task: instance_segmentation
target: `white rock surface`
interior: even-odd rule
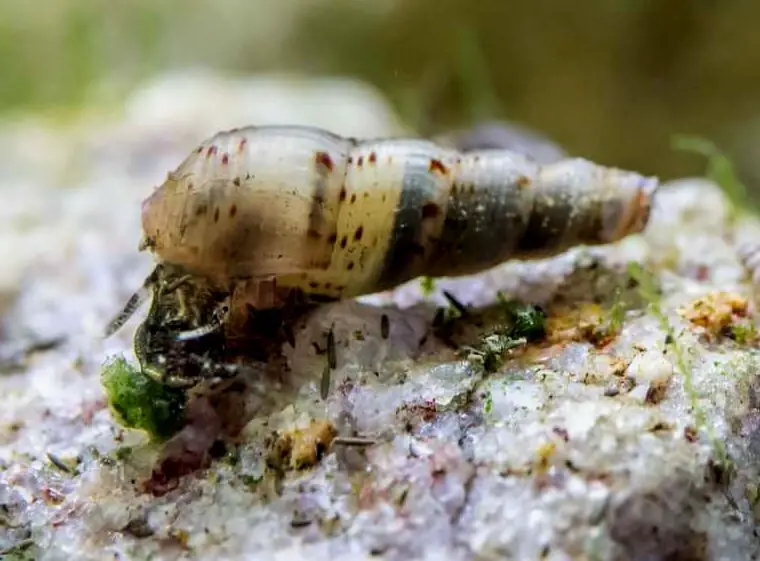
[[[758,557],[758,360],[754,348],[722,338],[709,342],[676,311],[693,299],[716,289],[749,293],[731,239],[752,238],[760,229],[755,219],[729,223],[726,201],[716,186],[693,178],[666,185],[647,233],[610,248],[579,250],[539,263],[509,263],[475,278],[439,281],[431,300],[441,302],[444,287],[469,304],[487,303],[498,290],[539,303],[610,295],[610,284],[624,277],[612,269],[633,259],[658,264],[663,292],[660,304],[689,367],[685,377],[659,318],[643,308],[627,312],[619,336],[604,350],[582,341],[545,345],[526,357],[507,361],[495,374],[485,374],[430,338],[420,347],[431,317],[431,305],[420,304],[419,282],[389,294],[321,308],[297,334],[297,346],[289,352],[293,375],[273,391],[244,430],[234,462],[217,458],[208,469],[182,478],[178,488],[158,498],[141,490],[159,451],[145,444],[141,434],[120,430],[104,407],[98,369],[107,356],[128,351],[133,323],[112,339],[100,341],[97,330],[140,282],[151,263],[137,252],[139,201],[184,152],[215,125],[264,111],[310,119],[303,106],[319,107],[314,119],[327,119],[328,107],[338,128],[364,127],[378,135],[396,132],[398,124],[383,103],[360,86],[316,83],[294,92],[292,83],[258,82],[260,87],[190,81],[165,83],[137,96],[125,122],[103,131],[13,133],[11,158],[35,155],[29,139],[44,138],[47,153],[2,177],[2,288],[18,293],[2,320],[3,349],[33,337],[70,336],[61,348],[33,355],[22,370],[0,377],[0,549],[28,542],[29,559],[359,559],[738,560]],[[365,450],[334,447],[313,468],[287,473],[276,493],[264,477],[264,452],[270,432],[304,425],[314,418],[327,418],[378,442]],[[310,344],[335,322],[339,361],[327,401],[318,396],[324,359]],[[197,125],[193,110],[173,104],[179,88],[190,101],[217,91],[220,115]],[[82,162],[95,161],[68,189],[55,180],[63,154],[84,147]],[[47,454],[66,460],[80,458],[74,475],[52,467]],[[390,339],[379,338],[381,314],[390,316]],[[284,106],[273,109],[267,103],[279,86]],[[723,448],[730,458],[730,472],[717,467]],[[150,129],[155,116],[166,115],[165,128]],[[655,403],[650,399],[652,386],[663,392]]]

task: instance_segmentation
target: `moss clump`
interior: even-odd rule
[[[512,301],[507,301],[499,294],[501,311],[506,317],[506,325],[498,325],[481,336],[475,347],[464,347],[462,350],[467,358],[471,361],[481,364],[487,373],[495,372],[501,367],[504,355],[509,351],[522,346],[530,342],[534,342],[544,338],[546,331],[546,315],[542,309],[536,306]]]
[[[509,351],[515,348],[521,347],[527,343],[526,338],[513,338],[502,332],[497,331],[486,335],[481,338],[476,347],[464,347],[462,350],[470,361],[481,364],[487,373],[491,373],[496,372],[502,365],[504,355]]]
[[[546,333],[546,314],[540,307],[524,303],[506,301],[500,296],[501,301],[508,319],[512,325],[508,335],[512,338],[516,339],[523,338],[530,342],[536,341],[542,339]]]
[[[131,365],[124,358],[118,358],[104,364],[101,374],[101,380],[107,394],[109,406],[115,419],[124,427],[146,431],[152,439],[165,440],[179,430],[184,423],[187,403],[187,396],[184,391],[165,386],[155,381]]]
[[[755,324],[747,320],[743,320],[732,324],[729,329],[729,337],[733,339],[739,344],[746,345],[757,342],[760,335]]]
[[[436,286],[435,278],[427,276],[423,276],[420,280],[421,289],[423,296],[428,297],[434,293]]]
[[[37,558],[37,547],[33,540],[29,538],[27,538],[5,549],[0,549],[0,559],[11,561],[32,561]]]

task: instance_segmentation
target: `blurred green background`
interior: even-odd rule
[[[311,75],[350,75],[380,87],[403,118],[424,135],[490,118],[513,120],[538,129],[561,143],[568,151],[606,163],[668,177],[704,173],[705,160],[697,154],[672,149],[673,134],[696,135],[710,139],[729,154],[756,201],[760,182],[760,49],[760,3],[747,0],[587,0],[583,2],[490,0],[183,0],[50,0],[40,3],[6,0],[0,3],[0,116],[20,111],[63,113],[80,108],[116,104],[147,78],[171,69],[208,66],[236,76],[283,69]]]

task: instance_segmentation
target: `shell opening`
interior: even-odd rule
[[[659,179],[652,177],[646,177],[636,176],[635,184],[623,187],[622,192],[616,202],[612,205],[614,208],[606,210],[604,220],[606,241],[610,243],[618,241],[628,236],[642,232],[648,224],[651,215],[653,200],[660,185]]]

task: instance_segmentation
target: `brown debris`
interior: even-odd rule
[[[733,292],[715,291],[696,299],[679,311],[691,323],[704,329],[711,335],[717,335],[723,333],[740,318],[745,318],[748,313],[748,300],[744,297]]]
[[[404,427],[407,432],[411,432],[417,429],[420,424],[433,421],[438,413],[436,401],[431,400],[424,401],[406,404],[398,408],[396,412],[396,417],[399,423]]]
[[[315,466],[330,445],[337,434],[337,430],[331,422],[327,420],[321,419],[312,421],[307,427],[293,430],[280,435],[272,442],[267,459],[268,465],[275,469],[288,469],[299,470]]]
[[[596,303],[582,303],[575,306],[559,306],[551,310],[546,322],[547,341],[552,344],[587,341],[598,347],[603,347],[615,339],[616,329],[609,319],[610,311]]]
[[[665,398],[668,389],[667,385],[657,385],[651,384],[647,390],[645,398],[645,402],[651,405],[655,405],[661,402]]]

